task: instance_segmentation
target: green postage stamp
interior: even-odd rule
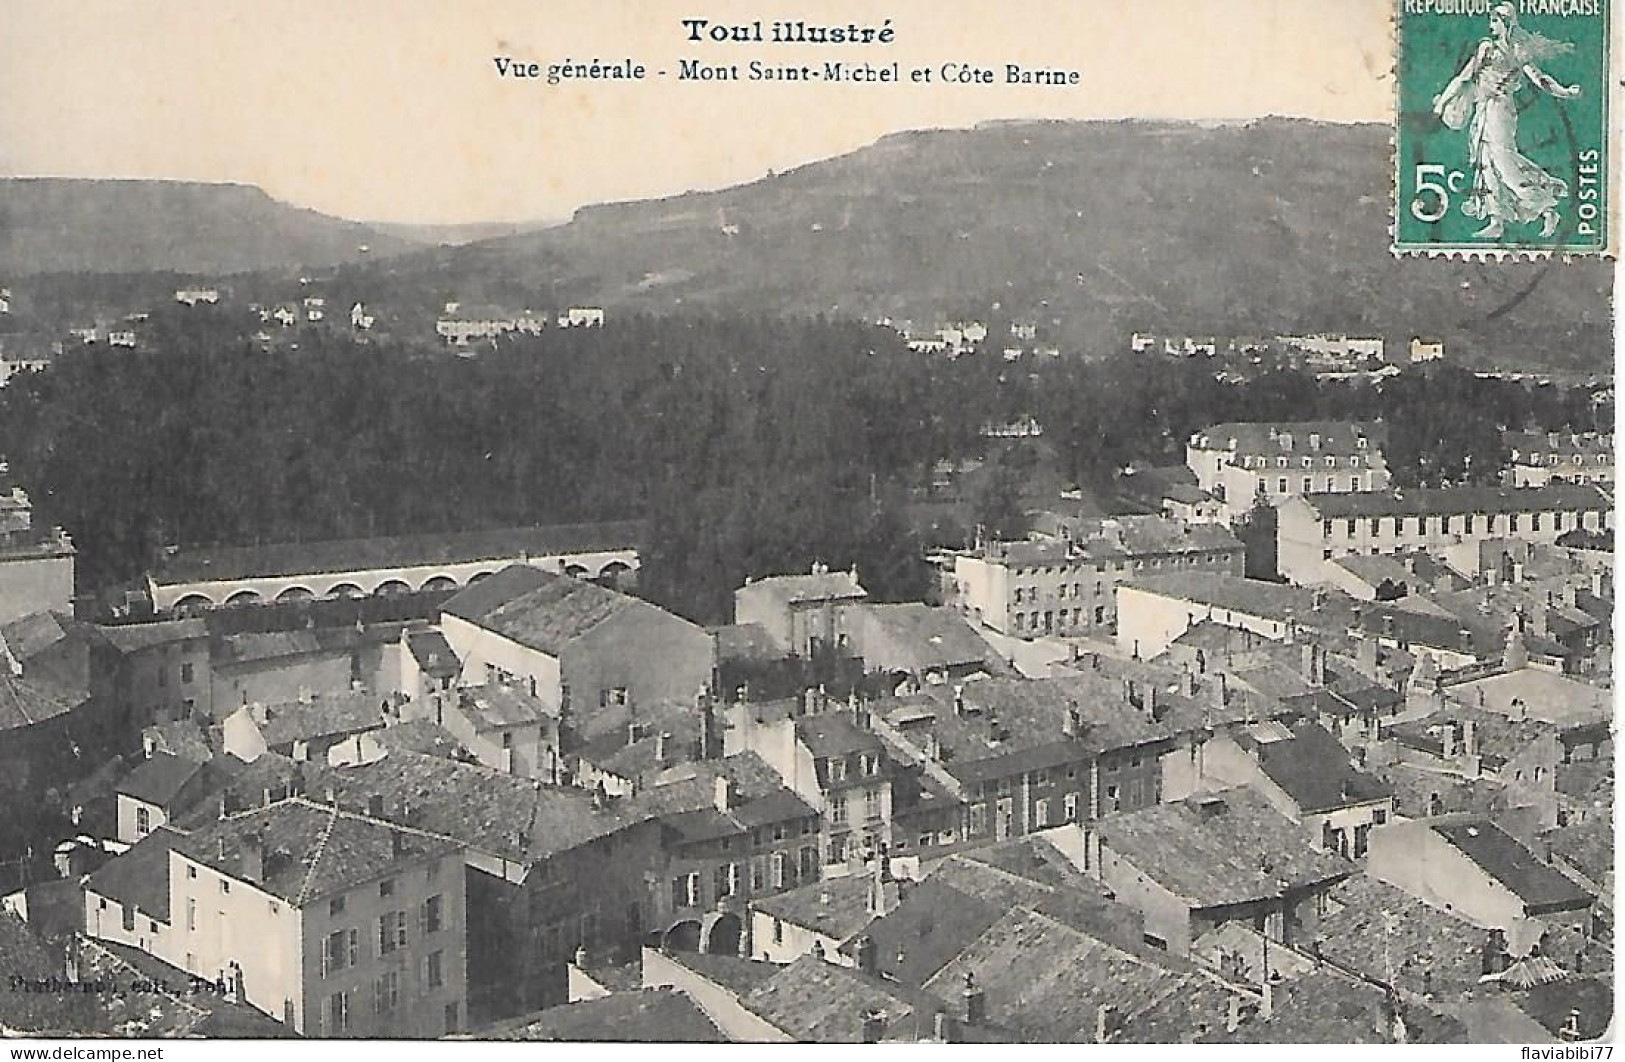
[[[1398,0],[1395,241],[1396,252],[1556,252],[1564,255],[1611,252],[1613,189],[1609,186],[1610,0]]]

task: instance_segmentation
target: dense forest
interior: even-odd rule
[[[701,622],[728,620],[732,590],[746,576],[801,569],[813,560],[858,567],[866,586],[883,599],[917,598],[925,589],[920,536],[909,524],[907,501],[939,459],[982,456],[981,426],[1031,411],[1041,420],[1064,473],[1081,485],[1108,487],[1125,466],[1179,462],[1189,433],[1221,419],[1383,418],[1390,423],[1390,463],[1401,483],[1492,480],[1503,461],[1501,426],[1589,429],[1601,415],[1581,390],[1531,389],[1453,369],[1408,372],[1378,388],[1277,371],[1245,384],[1222,383],[1200,362],[1123,357],[1094,362],[1051,360],[1035,368],[980,355],[953,361],[910,354],[889,330],[829,320],[627,318],[605,329],[553,331],[461,359],[309,330],[295,350],[262,351],[225,309],[155,312],[140,352],[84,348],[0,390],[0,451],[35,499],[39,520],[66,526],[79,548],[82,593],[137,577],[165,547],[391,534],[519,524],[646,517],[642,593]]]

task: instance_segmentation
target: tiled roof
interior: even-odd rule
[[[1604,1036],[1611,1026],[1614,1013],[1615,987],[1606,980],[1588,977],[1572,978],[1533,987],[1519,994],[1515,999],[1516,1005],[1554,1035],[1558,1035],[1568,1021],[1572,1011],[1579,1010],[1579,1040],[1594,1040]]]
[[[116,792],[161,807],[167,807],[202,768],[202,763],[163,752],[155,752],[131,771],[117,787]]]
[[[789,923],[811,929],[836,941],[844,941],[861,931],[874,918],[868,906],[872,883],[869,874],[854,874],[808,884],[776,895],[753,900],[752,909]]]
[[[1256,751],[1262,772],[1284,791],[1304,813],[1316,813],[1390,796],[1393,789],[1377,778],[1354,768],[1349,753],[1336,738],[1315,722],[1297,724],[1290,739],[1257,744]]]
[[[1285,890],[1334,881],[1353,872],[1353,865],[1333,854],[1315,851],[1302,836],[1299,826],[1269,806],[1263,799],[1242,787],[1112,816],[1099,822],[1098,830],[1104,844],[1151,879],[1195,908],[1215,907],[1280,896]]]
[[[1611,719],[1612,708],[1609,692],[1540,668],[1526,667],[1446,687],[1447,696],[1463,703],[1475,704],[1504,715],[1513,714],[1513,700],[1521,700],[1529,718],[1542,719],[1562,726]]]
[[[758,623],[744,623],[719,626],[711,629],[716,641],[718,659],[726,661],[776,659],[783,654],[771,635],[764,626]]]
[[[1307,421],[1303,422],[1228,422],[1215,425],[1195,434],[1192,444],[1199,448],[1231,451],[1240,454],[1267,454],[1271,457],[1288,453],[1321,455],[1364,454],[1367,450],[1358,445],[1363,437],[1371,450],[1380,450],[1386,443],[1386,426],[1379,422]],[[1311,448],[1310,434],[1320,435],[1319,448]],[[1290,448],[1283,436],[1290,436]]]
[[[192,582],[308,574],[365,571],[375,569],[508,560],[523,555],[538,557],[575,553],[634,549],[644,529],[639,522],[623,522],[545,526],[303,543],[287,543],[188,551],[168,559],[153,578],[161,585]]]
[[[1324,967],[1273,987],[1273,1011],[1268,1019],[1257,1013],[1251,1015],[1232,1033],[1221,1027],[1202,1040],[1207,1043],[1348,1044],[1393,1043],[1392,1023],[1385,1017],[1383,989]]]
[[[140,623],[105,625],[98,627],[105,639],[122,653],[128,654],[160,646],[208,638],[208,629],[204,620],[197,618]]]
[[[1406,569],[1406,567],[1392,556],[1352,554],[1334,559],[1331,563],[1352,574],[1372,587],[1378,587],[1385,581],[1397,586],[1419,587],[1422,581]]]
[[[405,751],[444,758],[458,758],[461,753],[471,756],[460,741],[451,732],[427,719],[415,719],[391,724],[380,730],[372,732],[373,739],[388,749]]]
[[[79,622],[65,613],[54,611],[42,611],[25,615],[0,627],[0,637],[12,655],[25,664],[34,656],[63,640],[78,637],[93,643],[102,643],[104,639],[98,629],[89,624]]]
[[[429,675],[456,675],[460,670],[460,661],[444,635],[438,630],[409,632],[406,636],[406,645],[420,669]]]
[[[942,1006],[921,993],[844,966],[836,965],[811,956],[803,956],[744,998],[746,1007],[801,1043],[862,1043],[864,1013],[872,1011],[884,1014],[887,1030],[903,1026],[917,1028],[916,1014],[932,1014]]]
[[[1482,953],[1488,937],[1487,931],[1452,913],[1436,908],[1385,882],[1360,874],[1341,882],[1328,893],[1330,913],[1322,916],[1316,934],[1319,955],[1374,980],[1387,981],[1390,969],[1399,989],[1419,994],[1428,989],[1441,994],[1473,987],[1482,973]]]
[[[68,713],[84,700],[68,691],[43,681],[18,677],[0,670],[0,731],[20,729],[47,721]]]
[[[882,751],[882,743],[874,734],[858,726],[848,712],[832,711],[797,718],[795,724],[796,737],[806,746],[814,757],[835,757],[863,751]]]
[[[1175,599],[1208,605],[1215,609],[1240,612],[1272,619],[1282,619],[1289,614],[1304,622],[1314,613],[1317,602],[1316,591],[1212,572],[1183,572],[1178,574],[1137,577],[1125,585]]]
[[[97,1008],[97,996],[85,995],[8,991],[0,994],[0,1026],[6,1030],[43,1035],[82,1034],[106,1030],[97,1028],[104,1024]],[[21,973],[28,978],[42,980],[50,976],[65,977],[64,957],[60,949],[48,945],[34,933],[26,922],[12,914],[9,909],[0,909],[0,968]]]
[[[1474,820],[1433,823],[1432,829],[1493,878],[1520,898],[1533,913],[1583,907],[1593,902],[1594,898],[1558,871],[1543,863],[1525,847],[1487,820]]]
[[[264,706],[264,721],[259,723],[259,728],[267,746],[275,748],[301,741],[357,733],[382,727],[385,721],[379,696],[366,691],[354,691],[332,696],[319,696],[306,703],[298,701]]]
[[[708,980],[724,987],[742,997],[771,979],[784,969],[784,965],[763,961],[740,958],[732,955],[676,951],[664,956],[666,961],[682,966]]]
[[[703,1043],[724,1043],[728,1039],[684,991],[669,988],[629,991],[561,1005],[481,1031],[481,1039],[568,1042]]]
[[[145,916],[167,923],[170,918],[169,874],[169,852],[184,835],[161,825],[122,854],[104,864],[91,875],[86,885],[87,890],[122,904],[128,909],[133,905]]]
[[[764,592],[788,604],[830,600],[851,600],[867,597],[867,592],[859,583],[854,572],[840,571],[809,574],[772,576],[755,579],[742,590]]]
[[[248,881],[298,907],[328,894],[388,875],[397,866],[459,851],[459,845],[443,839],[397,831],[388,824],[296,798],[219,819],[174,843],[175,849],[187,857],[227,875]],[[244,861],[257,837],[263,848],[262,870],[256,875]],[[394,836],[399,836],[405,854],[396,856]]]
[[[555,656],[570,643],[615,616],[639,610],[671,616],[642,600],[571,577],[536,571],[541,580],[499,573],[484,582],[489,583],[508,577],[486,596],[465,591],[448,601],[443,611],[465,618],[521,644]],[[472,589],[485,592],[484,585]],[[495,593],[507,587],[508,593]]]
[[[214,751],[210,746],[202,728],[193,720],[179,720],[151,725],[143,730],[143,739],[152,741],[156,751],[162,751],[201,763],[213,759]]]
[[[494,729],[530,725],[555,715],[539,698],[505,683],[498,682],[474,687],[464,687],[458,691],[459,702],[463,712],[471,718],[476,730]]]
[[[1005,914],[940,969],[924,986],[939,997],[956,997],[970,974],[983,993],[989,1020],[1007,1028],[1025,1042],[1064,1043],[1093,1042],[1100,1007],[1108,1005],[1124,1016],[1179,974],[1148,956],[1134,955],[1049,916],[1018,907]]]
[[[980,899],[955,889],[946,879],[932,875],[906,890],[897,906],[886,915],[869,923],[861,932],[875,942],[878,969],[887,976],[905,984],[921,986],[1004,915],[1010,905]],[[856,940],[849,940],[840,950],[851,953]]]
[[[1109,897],[1101,883],[1046,858],[1043,867],[1034,866],[1034,855],[1050,845],[1043,840],[1030,840],[969,850],[949,857],[931,869],[926,880],[935,880],[973,898],[1006,910],[1017,904],[1059,920],[1079,930],[1135,954],[1143,953],[1143,917],[1132,908]],[[1158,961],[1165,964],[1178,962],[1163,956]],[[1025,860],[1016,854],[1026,851]]]
[[[1303,500],[1322,518],[1520,513],[1578,510],[1605,510],[1611,507],[1606,495],[1593,486],[1555,483],[1536,488],[1474,487],[1432,488],[1408,488],[1403,490],[1313,494],[1303,495]]]
[[[858,614],[852,618],[852,622],[873,624],[889,642],[888,648],[902,653],[900,660],[918,672],[934,668],[977,663],[996,655],[993,649],[954,609],[914,603],[898,604],[868,604],[857,606]]]
[[[211,649],[215,665],[253,662],[320,652],[327,647],[319,632],[307,630],[297,631],[247,632],[223,636],[214,642]]]

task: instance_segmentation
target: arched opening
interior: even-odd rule
[[[403,581],[396,579],[381,582],[375,591],[377,595],[386,597],[399,596],[411,593],[411,586]]]
[[[357,585],[350,583],[341,583],[332,587],[325,596],[328,599],[355,599],[365,596],[364,591]]]
[[[482,571],[474,574],[469,580],[469,586],[482,581],[490,576],[492,573],[488,571]]]
[[[701,938],[701,927],[699,922],[694,920],[683,920],[670,927],[663,936],[663,948],[668,951],[698,952]]]
[[[629,565],[619,561],[611,561],[605,565],[596,581],[605,586],[619,590],[630,589],[635,581],[635,572]]]
[[[257,591],[249,590],[243,590],[229,596],[225,602],[225,607],[239,607],[259,604],[263,603],[263,598]]]
[[[423,585],[422,590],[427,593],[450,591],[456,589],[458,584],[450,576],[442,575],[437,575],[426,581]]]
[[[565,565],[564,572],[568,577],[581,578],[587,575],[588,571],[584,566],[577,564]]]
[[[728,912],[718,916],[711,926],[705,938],[705,951],[710,954],[737,955],[743,931],[743,923],[738,915]]]
[[[195,616],[214,607],[215,603],[211,598],[200,594],[190,594],[178,600],[172,607],[172,611],[177,615],[185,617]]]
[[[311,590],[302,586],[292,586],[285,589],[276,596],[277,603],[285,603],[312,600],[315,596]]]

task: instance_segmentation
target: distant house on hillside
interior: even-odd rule
[[[200,303],[215,304],[219,302],[220,295],[218,289],[212,288],[182,288],[175,291],[174,297],[176,302],[188,306],[194,306]]]

